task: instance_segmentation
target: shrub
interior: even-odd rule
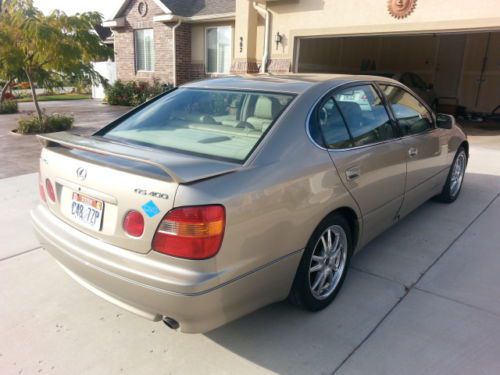
[[[20,99],[33,96],[30,94],[32,93],[26,92],[20,92],[16,90],[15,92],[14,90],[15,94],[14,96],[16,99]]]
[[[21,134],[32,134],[45,133],[69,130],[72,126],[74,121],[74,117],[60,114],[54,114],[52,115],[42,115],[42,122],[37,116],[31,117],[21,118],[18,123],[18,127],[17,131]]]
[[[29,82],[20,82],[13,85],[12,86],[13,89],[16,89],[21,90],[19,89],[26,90],[31,88]]]
[[[15,95],[11,94],[13,93],[7,92],[6,92],[4,97],[6,101],[7,100],[12,100],[16,99]]]
[[[18,111],[18,105],[17,101],[13,100],[4,100],[6,101],[0,103],[0,114],[6,114],[17,113]]]
[[[147,82],[141,82],[131,81],[125,82],[118,80],[114,84],[107,87],[105,91],[108,104],[115,105],[136,106],[172,88],[172,86],[168,84],[161,84],[157,79],[151,84]]]

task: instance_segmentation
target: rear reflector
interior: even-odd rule
[[[212,257],[217,254],[221,246],[223,238],[225,226],[225,210],[223,206],[219,205],[184,207],[171,210],[163,219],[157,231],[153,240],[153,249],[158,252],[178,257],[190,259],[204,259]]]
[[[56,201],[56,198],[54,189],[52,184],[49,179],[46,179],[46,186],[47,194],[51,201],[54,202]]]
[[[139,237],[143,234],[144,228],[144,219],[141,213],[137,211],[133,210],[129,211],[125,217],[123,224],[123,227],[127,234],[134,237]]]
[[[41,201],[46,202],[46,197],[44,188],[42,183],[41,176],[39,176],[39,193]]]

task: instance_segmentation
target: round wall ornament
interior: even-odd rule
[[[139,3],[137,9],[138,9],[138,13],[143,17],[145,17],[148,11],[148,6],[146,2],[142,1],[140,2]]]
[[[401,19],[405,18],[411,14],[414,10],[416,6],[417,0],[388,0],[388,11],[394,18]]]

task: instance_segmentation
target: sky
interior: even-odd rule
[[[80,13],[88,11],[97,11],[103,14],[105,20],[111,19],[120,7],[124,0],[34,0],[34,5],[45,13],[50,13],[52,10],[57,9],[61,10],[70,15],[77,13]]]

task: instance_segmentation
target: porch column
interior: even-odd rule
[[[231,73],[237,73],[241,74],[246,73],[256,73],[259,71],[257,63],[256,39],[257,29],[257,13],[253,6],[253,2],[250,0],[236,0],[236,11],[234,41],[234,58],[231,67]]]

